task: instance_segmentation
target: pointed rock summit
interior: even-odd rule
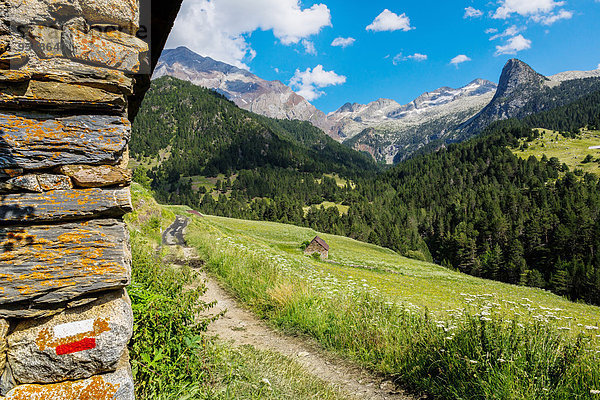
[[[548,77],[538,73],[523,61],[516,59],[510,59],[503,68],[497,91],[492,100],[481,112],[459,127],[457,132],[453,133],[453,139],[458,141],[463,140],[481,132],[493,122],[511,118],[519,119],[532,114],[567,104],[574,101],[587,94],[596,91],[600,84],[598,80],[599,74],[593,71],[569,71]]]
[[[544,83],[549,81],[549,79],[533,70],[529,65],[518,59],[511,59],[506,64],[503,69],[499,82],[496,97],[503,97],[512,93],[520,87],[537,88],[541,87]]]

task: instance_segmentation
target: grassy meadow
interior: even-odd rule
[[[304,277],[313,287],[322,289],[326,294],[342,291],[365,291],[382,296],[387,300],[415,309],[426,310],[441,318],[469,309],[476,312],[487,304],[507,316],[535,320],[539,319],[551,322],[566,332],[578,333],[586,330],[585,326],[600,326],[600,308],[571,302],[544,290],[511,285],[477,278],[426,262],[405,258],[390,250],[344,237],[318,233],[330,246],[329,262],[319,261],[303,255],[300,245],[303,241],[312,239],[317,233],[311,229],[276,223],[239,220],[212,216],[207,216],[198,222],[220,233],[219,241],[231,241],[252,251],[276,256],[295,273],[303,273]],[[195,228],[187,231],[191,241],[204,230]]]
[[[323,347],[340,353],[367,367],[396,379],[400,384],[417,392],[430,394],[446,399],[552,399],[593,398],[600,385],[600,308],[576,304],[544,291],[477,279],[432,264],[404,258],[389,250],[337,236],[321,235],[331,246],[330,263],[302,255],[300,244],[314,236],[315,231],[282,224],[237,220],[208,216],[194,219],[187,231],[188,243],[197,248],[207,262],[208,268],[243,302],[276,327],[294,334],[306,335],[319,341]],[[184,208],[173,208],[178,213]]]
[[[303,207],[304,214],[307,215],[311,208],[319,208],[323,207],[326,209],[333,208],[333,207],[337,208],[339,213],[342,214],[347,214],[349,210],[350,207],[346,205],[341,204],[328,201],[325,201],[321,203]]]
[[[544,129],[537,129],[540,133],[540,137],[528,143],[528,147],[524,150],[517,149],[513,150],[516,155],[524,159],[534,156],[539,160],[545,154],[548,159],[555,157],[568,166],[570,170],[580,169],[585,172],[600,175],[600,149],[590,150],[589,147],[600,146],[600,131],[582,131],[577,139],[567,138],[553,131]],[[594,156],[594,161],[587,163],[583,163],[588,154]]]

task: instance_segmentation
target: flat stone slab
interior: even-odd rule
[[[9,179],[3,186],[5,190],[14,191],[21,191],[40,192],[58,190],[68,190],[73,188],[71,180],[68,176],[64,175],[40,174],[28,174]]]
[[[17,325],[14,330],[8,337],[8,362],[15,380],[20,384],[35,383],[54,383],[69,380],[83,379],[106,372],[114,371],[126,350],[127,344],[133,334],[133,315],[129,298],[124,289],[105,295],[92,304],[65,311],[50,318],[26,320]]]
[[[120,185],[125,185],[130,183],[132,178],[130,171],[119,167],[106,165],[98,166],[74,165],[70,165],[66,166],[60,167],[59,171],[63,174],[71,178],[78,187],[90,188],[91,187],[102,187]]]
[[[132,210],[131,196],[129,187],[114,189],[100,189],[96,188],[86,189],[58,190],[41,193],[25,193],[0,195],[0,225],[13,224],[27,222],[54,222],[105,217],[121,217]]]
[[[138,30],[140,17],[139,12],[139,0],[86,0],[80,2],[85,19],[90,23],[95,24],[114,24],[124,28],[128,28],[130,32],[134,32]]]
[[[64,55],[73,59],[105,67],[113,68],[131,73],[140,73],[141,59],[147,55],[148,49],[147,44],[134,36],[123,34],[118,31],[114,31],[110,33],[100,32],[93,29],[86,33],[74,28],[68,28],[63,32],[62,41]]]
[[[62,110],[73,111],[96,111],[100,113],[110,112],[115,113],[123,111],[127,102],[124,95],[110,92],[101,88],[74,83],[66,83],[42,80],[31,80],[18,82],[0,82],[0,107],[4,109],[12,109],[21,110],[26,109],[35,110],[46,109],[58,111]]]
[[[74,381],[70,381],[46,385],[29,384],[18,386],[13,389],[9,392],[4,400],[120,400],[134,400],[134,383],[132,374],[127,355],[128,354],[124,354],[115,372],[96,376],[84,380]]]
[[[122,71],[83,64],[71,60],[54,58],[41,61],[39,60],[34,60],[25,68],[17,70],[0,70],[0,83],[8,84],[10,83],[14,84],[31,81],[52,82],[84,86],[102,89],[108,92],[117,94],[121,93],[130,96],[133,94],[133,79]]]
[[[51,314],[66,303],[97,292],[121,288],[129,285],[131,273],[131,255],[128,245],[128,232],[124,223],[113,219],[75,223],[71,223],[48,226],[10,227],[0,228],[0,294],[0,318],[29,318]]]
[[[71,164],[116,164],[119,160],[128,143],[131,132],[131,127],[129,122],[126,118],[111,116],[84,115],[54,119],[49,116],[40,116],[36,117],[19,114],[0,114],[0,168],[12,168],[39,169]]]

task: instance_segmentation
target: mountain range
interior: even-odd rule
[[[509,60],[503,70],[498,85],[487,80],[477,79],[458,89],[444,87],[425,93],[404,106],[391,99],[379,99],[368,104],[347,103],[327,115],[279,81],[266,81],[248,71],[199,55],[184,47],[163,51],[153,78],[169,75],[217,91],[243,109],[272,118],[308,121],[336,140],[356,150],[370,154],[376,161],[389,164],[406,159],[425,146],[438,146],[448,143],[462,141],[474,136],[494,121],[511,118],[518,118],[569,103],[600,88],[600,70],[590,71],[570,71],[547,77],[538,73],[525,63],[516,59]]]
[[[271,118],[308,121],[325,131],[329,129],[326,115],[290,88],[279,81],[267,81],[245,70],[197,54],[185,47],[178,48],[164,50],[160,58],[153,76],[153,80],[165,76],[171,76],[218,92],[234,102],[240,108]]]

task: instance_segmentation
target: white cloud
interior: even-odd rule
[[[493,34],[498,32],[498,29],[494,28],[488,28],[490,29],[486,29],[485,32],[487,34]]]
[[[416,53],[415,54],[407,56],[409,59],[420,62],[425,61],[428,59],[428,56],[424,54]]]
[[[532,21],[546,25],[551,25],[560,20],[573,18],[573,12],[562,9],[555,12],[556,9],[565,5],[567,1],[543,0],[500,0],[501,5],[494,14],[492,18],[501,19],[506,19],[515,14],[525,17],[530,17]]]
[[[405,31],[409,31],[416,28],[410,26],[410,19],[405,13],[398,15],[392,12],[388,9],[385,9],[382,13],[378,15],[372,23],[366,27],[367,32],[368,30],[377,32],[386,31],[395,31],[400,30]]]
[[[306,39],[303,39],[302,42],[302,46],[303,44],[306,53],[312,55],[317,55],[317,52],[315,46],[313,42]]]
[[[573,17],[573,13],[570,11],[564,10],[560,10],[556,13],[552,13],[545,15],[532,16],[532,19],[536,22],[542,23],[544,25],[551,25],[560,20],[566,19],[570,19]]]
[[[501,33],[499,33],[493,36],[488,40],[492,41],[501,38],[506,37],[510,37],[515,36],[523,30],[519,28],[515,25],[509,27]]]
[[[483,14],[484,13],[480,10],[473,8],[475,7],[468,6],[470,7],[465,8],[465,13],[464,18],[477,18],[482,16]]]
[[[599,62],[597,69],[600,70],[600,64]],[[600,2],[600,0],[597,0],[597,2]]]
[[[566,2],[562,1],[557,2],[553,0],[500,0],[501,6],[496,11],[493,17],[499,19],[505,19],[516,13],[522,16],[529,16],[545,14],[552,12],[557,7],[563,6]]]
[[[326,87],[344,84],[347,79],[345,76],[339,75],[332,71],[325,71],[322,65],[318,65],[312,69],[308,68],[304,71],[297,70],[289,82],[291,87],[300,95],[309,101],[314,100],[323,95],[324,95],[324,91],[318,90]]]
[[[422,62],[427,60],[428,56],[424,54],[419,53],[411,54],[413,55],[404,56],[401,52],[394,57],[392,61],[394,65],[398,65],[400,63],[404,61],[410,60],[418,62]]]
[[[284,45],[296,44],[302,40],[319,33],[323,27],[332,26],[330,10],[325,4],[316,4],[308,8],[303,8],[300,0],[184,0],[173,29],[167,43],[167,47],[185,46],[200,54],[244,68],[252,55],[253,50],[247,40],[249,34],[257,30],[271,30],[276,38]]]
[[[522,35],[518,35],[509,39],[505,45],[501,46],[496,46],[496,55],[511,54],[516,54],[517,52],[531,48],[532,41],[523,37]]]
[[[459,55],[458,55],[451,60],[450,63],[458,67],[459,64],[466,62],[471,61],[471,58],[463,54]]]
[[[345,48],[354,44],[356,40],[354,38],[350,37],[346,38],[340,37],[337,38],[332,41],[331,46]]]

